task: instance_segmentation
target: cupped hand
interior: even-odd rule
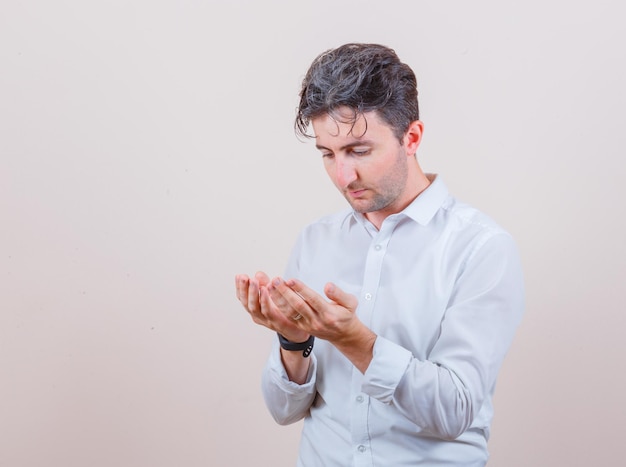
[[[259,271],[251,278],[244,274],[236,275],[235,280],[236,294],[239,301],[250,315],[254,322],[267,328],[280,333],[289,340],[295,342],[305,342],[311,334],[299,326],[298,320],[294,319],[295,314],[290,314],[289,310],[284,310],[276,306],[273,302],[267,288],[270,282],[269,277],[266,273]]]
[[[362,325],[355,313],[358,303],[357,298],[331,283],[326,284],[324,291],[327,299],[319,294],[299,280],[294,279],[284,280],[278,277],[272,280],[266,287],[271,304],[280,311],[282,315],[296,320],[298,328],[316,336],[334,343],[339,343],[351,337]]]

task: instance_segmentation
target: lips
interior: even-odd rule
[[[361,188],[363,189],[358,189],[354,190],[354,189],[348,191],[348,194],[353,198],[360,198],[364,195],[367,190],[368,189]]]

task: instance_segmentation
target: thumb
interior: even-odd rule
[[[324,291],[326,295],[329,299],[353,312],[355,311],[358,305],[358,301],[357,297],[344,291],[334,284],[329,282],[325,286]]]

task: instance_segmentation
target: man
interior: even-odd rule
[[[518,254],[512,237],[487,216],[450,196],[440,176],[423,173],[415,156],[423,135],[423,123],[419,120],[416,77],[390,48],[374,44],[347,44],[317,56],[303,81],[295,127],[299,135],[309,136],[310,125],[330,179],[350,203],[350,208],[312,223],[303,229],[293,250],[283,279],[259,272],[253,277],[236,275],[236,295],[255,322],[279,334],[264,371],[262,388],[267,406],[278,423],[289,424],[304,418],[298,466],[483,466],[488,460],[487,442],[493,413],[492,400],[498,372],[523,312],[523,280]]]

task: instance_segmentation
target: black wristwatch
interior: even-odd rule
[[[311,335],[306,341],[299,343],[291,342],[279,333],[277,333],[278,339],[282,348],[286,350],[293,351],[301,350],[304,352],[302,354],[305,358],[309,356],[313,348],[315,336]]]

